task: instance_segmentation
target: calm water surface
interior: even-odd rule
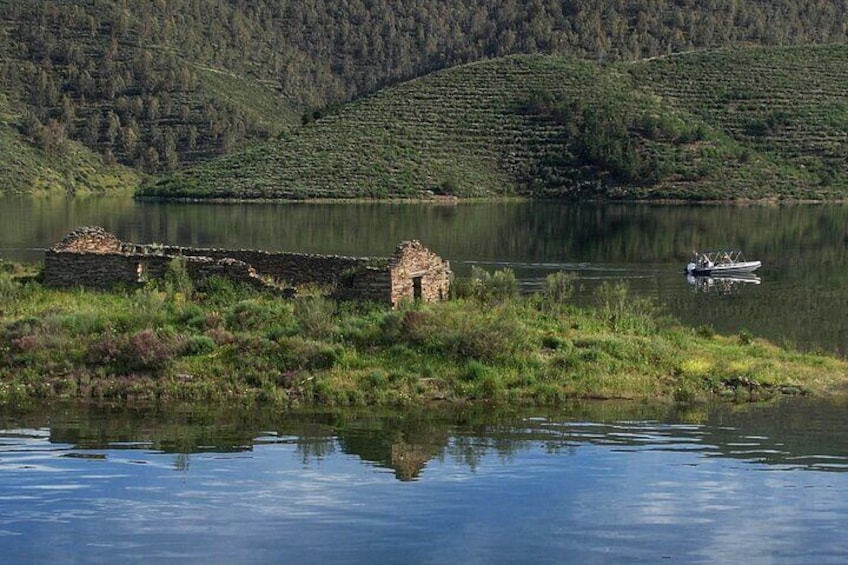
[[[725,407],[679,412],[669,408],[607,404],[577,406],[558,412],[399,414],[336,412],[286,414],[190,409],[180,412],[40,409],[28,412],[0,411],[0,560],[4,563],[563,563],[848,563],[848,404],[797,401],[777,407]],[[563,270],[579,275],[578,302],[592,304],[595,289],[604,282],[626,281],[635,293],[655,299],[682,322],[731,333],[747,330],[780,343],[846,354],[848,345],[848,207],[708,207],[510,203],[443,206],[380,204],[322,205],[221,205],[136,203],[128,199],[49,200],[0,199],[0,259],[39,261],[44,250],[79,225],[101,225],[127,241],[384,256],[401,240],[417,238],[449,260],[460,275],[475,266],[513,269],[527,289],[537,288],[548,274]],[[691,249],[734,246],[763,261],[759,284],[692,286],[681,273]]]
[[[845,563],[848,555],[848,419],[845,404],[795,402],[779,407],[716,407],[680,412],[667,408],[605,404],[576,406],[559,412],[461,413],[386,413],[330,412],[281,415],[233,411],[186,411],[177,413],[50,410],[0,414],[0,544],[4,563],[615,563]]]
[[[784,345],[847,354],[848,346],[848,206],[735,207],[723,206],[666,206],[635,204],[475,203],[456,205],[386,204],[175,204],[135,202],[128,198],[54,199],[0,199],[0,259],[40,261],[44,250],[79,225],[101,225],[126,240],[200,246],[298,251],[363,256],[387,256],[402,239],[418,239],[452,262],[455,271],[466,275],[474,264],[489,269],[512,268],[527,289],[537,288],[548,274],[563,270],[579,275],[578,302],[591,305],[596,287],[605,282],[626,281],[634,292],[658,300],[668,312],[690,326],[707,325],[727,334],[746,330]],[[729,285],[719,283],[703,288],[689,284],[681,272],[693,248],[734,247],[763,262],[757,283]]]

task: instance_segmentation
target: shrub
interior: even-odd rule
[[[187,347],[185,340],[179,336],[167,336],[148,328],[137,332],[131,335],[117,334],[111,331],[107,331],[89,346],[87,358],[88,363],[107,367],[117,373],[127,373],[135,371],[147,371],[156,372],[166,367],[174,358],[182,353]]]
[[[206,335],[194,335],[188,338],[185,348],[185,353],[189,355],[203,355],[212,352],[216,347],[216,343],[214,339]]]
[[[502,399],[506,393],[506,388],[502,380],[494,373],[490,373],[483,378],[479,386],[480,393],[483,398],[490,400],[495,400]]]
[[[650,333],[656,331],[658,325],[657,318],[660,308],[651,300],[644,297],[633,297],[630,293],[628,284],[622,280],[614,284],[606,282],[601,285],[596,292],[595,296],[598,307],[598,313],[612,330],[620,330],[633,331],[639,333]]]
[[[212,339],[216,345],[220,346],[234,343],[236,338],[233,333],[225,329],[215,326],[206,331],[206,335]]]
[[[568,273],[561,271],[548,275],[545,280],[544,285],[540,293],[540,297],[543,304],[550,308],[560,308],[573,298],[577,276],[573,273]]]
[[[270,305],[261,301],[254,299],[249,299],[237,302],[226,315],[226,322],[228,327],[236,331],[253,331],[265,329],[279,324],[281,313],[270,307]]]
[[[548,349],[553,350],[557,350],[565,346],[567,342],[560,337],[555,335],[546,335],[542,337],[541,343],[542,347]]]
[[[473,266],[470,278],[466,280],[459,278],[451,285],[455,298],[472,298],[484,302],[506,301],[517,297],[519,293],[519,283],[513,271],[508,268],[491,273],[477,266]]]
[[[156,326],[163,316],[163,311],[168,295],[153,288],[137,289],[133,296],[131,305],[134,313],[141,321],[141,325]]]
[[[18,282],[14,280],[10,272],[4,270],[0,272],[0,307],[10,303],[17,298],[21,291],[21,286]]]
[[[715,336],[715,331],[713,327],[709,325],[701,325],[696,328],[696,333],[699,337],[706,338],[711,338]]]
[[[130,369],[149,370],[154,371],[165,367],[174,357],[182,347],[173,340],[162,336],[151,329],[144,329],[130,336],[128,346],[125,350],[126,362]]]
[[[165,278],[167,292],[172,298],[179,294],[183,296],[186,301],[191,300],[194,292],[194,283],[187,269],[187,260],[183,257],[176,257],[169,263]]]
[[[331,335],[335,328],[335,320],[336,306],[334,302],[322,296],[312,296],[297,300],[294,309],[294,315],[305,335],[315,338],[322,338]]]
[[[406,319],[402,332],[402,339],[436,353],[446,353],[463,360],[474,359],[484,362],[492,362],[521,356],[530,350],[527,331],[520,319],[511,308],[482,309],[473,302],[466,303],[444,303],[436,311],[420,313]]]
[[[738,337],[740,345],[749,345],[753,343],[754,338],[752,334],[747,330],[744,329],[739,332]]]
[[[489,370],[487,366],[480,362],[472,359],[467,362],[464,370],[460,377],[467,382],[480,382],[488,376]]]
[[[297,368],[309,370],[323,370],[330,369],[338,363],[339,359],[339,353],[336,349],[329,345],[324,343],[305,340],[299,340],[294,342],[290,342],[293,346],[291,350],[292,359]]]
[[[202,279],[202,283],[198,286],[204,293],[206,298],[210,298],[213,303],[223,305],[227,305],[237,301],[239,295],[239,291],[230,279],[216,275]]]

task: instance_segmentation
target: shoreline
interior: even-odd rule
[[[309,198],[299,199],[192,197],[141,196],[132,194],[131,199],[142,202],[180,203],[232,205],[239,204],[412,204],[456,205],[482,203],[513,202],[521,203],[526,202],[575,204],[626,204],[672,206],[762,206],[766,207],[795,206],[848,205],[848,198],[832,199],[797,199],[777,197],[758,199],[708,199],[704,200],[670,199],[614,199],[610,198],[556,199],[515,196],[467,197],[405,198]]]
[[[572,307],[566,279],[553,277],[539,294],[503,293],[493,279],[509,280],[501,271],[487,281],[456,281],[453,299],[433,304],[408,303],[397,309],[361,302],[334,302],[320,295],[305,293],[285,299],[218,279],[203,287],[170,281],[111,291],[45,289],[30,271],[13,277],[4,269],[0,277],[0,404],[15,405],[44,400],[120,403],[223,402],[266,404],[283,408],[297,406],[417,406],[421,405],[554,406],[577,400],[624,400],[640,402],[701,403],[711,401],[750,402],[797,395],[824,396],[848,394],[848,359],[781,348],[743,332],[736,336],[717,335],[708,328],[691,329],[667,319],[646,300],[630,296],[625,285],[606,289],[597,309]]]

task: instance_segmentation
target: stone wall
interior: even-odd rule
[[[391,276],[388,268],[368,266],[344,272],[340,278],[333,296],[340,299],[371,300],[385,304],[393,304],[391,298]]]
[[[234,259],[246,263],[254,268],[258,274],[295,286],[310,284],[333,286],[337,284],[342,273],[351,270],[365,267],[371,259],[339,256],[280,252],[270,252],[258,250],[237,250],[192,248],[169,246],[163,248],[164,254],[174,256],[202,256],[217,259]]]
[[[437,302],[448,298],[451,276],[450,264],[417,241],[409,241],[400,243],[394,253],[389,264],[389,269],[391,276],[391,304],[395,307],[405,300],[414,300],[419,299],[425,302]]]
[[[118,253],[108,253],[99,254],[76,251],[61,251],[49,250],[45,253],[44,268],[44,285],[54,287],[70,287],[79,286],[104,289],[122,285],[132,286],[138,284],[139,279],[138,266],[139,262],[131,256]]]
[[[174,257],[162,255],[114,253],[92,253],[76,251],[60,251],[48,250],[45,255],[44,284],[53,287],[72,287],[77,286],[106,289],[118,286],[139,286],[147,281],[164,278]],[[206,257],[184,257],[186,271],[193,280],[201,281],[213,276],[225,277],[237,283],[263,288],[266,284],[249,264],[233,259],[222,259],[218,260]]]
[[[312,284],[327,287],[328,293],[338,298],[375,300],[395,307],[405,300],[419,299],[430,303],[447,298],[451,275],[449,263],[416,241],[400,243],[391,259],[356,258],[340,256],[243,250],[208,249],[125,243],[99,227],[87,227],[75,230],[45,254],[45,285],[59,287],[81,286],[99,288],[108,288],[120,285],[131,286],[164,277],[174,257],[183,257],[189,275],[197,282],[214,275],[252,286],[279,290],[280,283],[293,286]]]
[[[120,252],[124,244],[115,236],[101,227],[93,226],[89,226],[79,228],[68,234],[56,245],[52,249],[58,251],[82,251],[102,253]]]

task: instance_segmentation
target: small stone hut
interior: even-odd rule
[[[97,288],[140,285],[149,280],[164,277],[172,261],[181,257],[189,275],[198,283],[211,276],[218,276],[259,288],[286,289],[292,292],[300,285],[316,285],[327,289],[329,295],[337,298],[372,300],[396,307],[404,300],[440,301],[447,298],[452,274],[450,264],[417,241],[406,241],[399,244],[392,256],[383,258],[367,258],[254,250],[235,250],[127,243],[100,227],[81,227],[70,233],[45,253],[44,280],[46,285],[56,287],[79,286]]]

